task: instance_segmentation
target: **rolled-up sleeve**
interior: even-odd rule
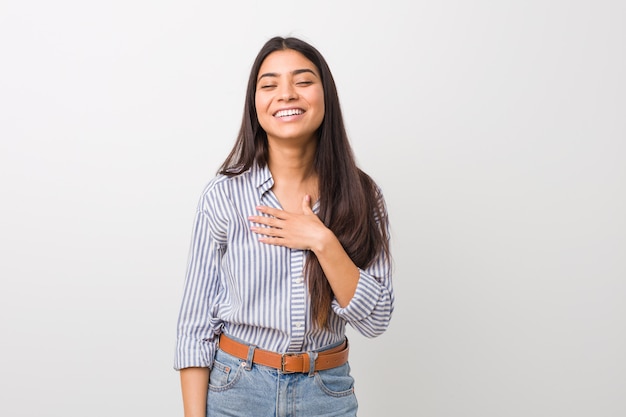
[[[375,337],[380,335],[388,328],[394,308],[394,295],[392,281],[392,263],[388,254],[381,252],[371,265],[360,270],[359,280],[353,297],[348,305],[342,308],[335,299],[332,304],[333,311],[345,320],[354,328],[366,337]],[[387,239],[390,239],[390,227],[385,200],[379,188],[379,198],[378,202],[380,211],[383,215],[382,219],[377,217],[378,224],[386,230]]]
[[[219,270],[222,254],[222,249],[212,236],[211,229],[211,221],[205,212],[198,210],[195,217],[182,301],[178,317],[176,351],[174,365],[174,369],[178,370],[190,367],[211,367],[215,353],[220,323],[215,316],[215,302],[220,283]]]
[[[394,295],[391,280],[390,262],[382,255],[375,264],[365,270],[361,269],[359,280],[354,296],[346,307],[342,308],[335,299],[332,304],[333,311],[345,320],[354,328],[366,337],[375,337],[383,333],[388,327],[394,308]]]

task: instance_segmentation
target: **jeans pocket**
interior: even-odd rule
[[[350,367],[347,363],[338,367],[326,370],[316,372],[315,376],[315,380],[320,389],[328,395],[335,397],[340,397],[354,394],[354,380],[350,373]]]
[[[209,379],[209,389],[216,390],[222,390],[227,389],[233,386],[241,376],[242,370],[241,361],[228,358],[222,358],[216,357],[213,363],[213,367],[211,369]]]

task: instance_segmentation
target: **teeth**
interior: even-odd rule
[[[304,111],[300,109],[290,109],[286,110],[282,110],[276,113],[275,116],[276,117],[283,117],[297,115],[304,113]]]

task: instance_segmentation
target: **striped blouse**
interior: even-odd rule
[[[343,341],[346,322],[368,338],[378,336],[386,330],[393,312],[394,297],[391,279],[391,264],[385,256],[380,256],[368,269],[361,269],[357,289],[349,304],[343,309],[334,299],[329,320],[329,328],[321,329],[313,325],[310,309],[308,286],[302,273],[307,251],[259,243],[257,235],[251,232],[248,216],[260,214],[255,207],[261,205],[280,208],[280,204],[271,190],[273,181],[269,168],[254,167],[235,177],[217,176],[208,183],[199,201],[194,223],[182,301],[178,318],[176,351],[174,365],[175,370],[190,367],[212,367],[218,337],[222,332],[263,349],[279,352],[298,352],[315,350]],[[317,213],[317,203],[312,209]]]

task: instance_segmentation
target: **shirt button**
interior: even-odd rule
[[[301,328],[303,324],[300,322],[296,322],[295,325],[295,327],[299,329],[300,328]]]
[[[301,284],[303,282],[303,278],[298,278],[294,281],[298,284]]]

